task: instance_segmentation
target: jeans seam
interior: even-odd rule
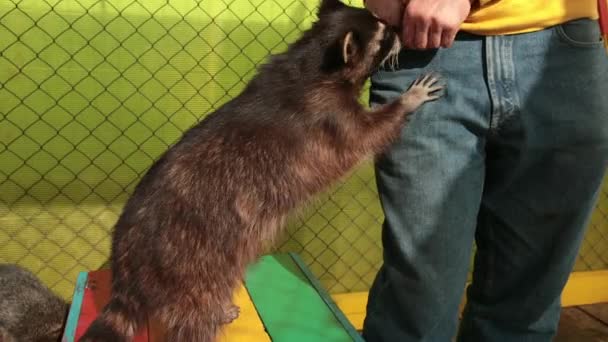
[[[495,65],[494,41],[493,37],[486,37],[485,39],[486,47],[485,45],[486,61],[486,72],[488,85],[488,89],[490,94],[491,104],[492,104],[490,113],[488,129],[491,132],[495,130],[496,123],[496,119],[499,115],[500,108],[499,104],[496,84]]]
[[[484,287],[483,292],[485,297],[490,293],[494,286],[494,279],[492,271],[494,269],[495,259],[494,254],[490,248],[486,250],[487,257],[486,268],[484,271]],[[486,239],[488,245],[494,245],[494,229],[489,219],[488,221],[487,219],[484,229],[486,229],[487,234]]]
[[[516,115],[520,107],[519,95],[517,91],[515,70],[515,66],[513,56],[513,38],[508,36],[506,37],[502,37],[502,57],[501,61],[504,69],[505,78],[504,87],[505,92],[504,101],[510,105],[507,109],[504,114],[503,120],[507,120],[512,116]]]
[[[490,119],[490,133],[495,135],[500,128],[501,123],[508,121],[508,119],[518,114],[520,107],[520,100],[516,85],[516,80],[515,67],[513,55],[513,42],[512,37],[506,36],[493,36],[485,38],[487,42],[486,51],[486,57],[488,86],[492,104],[492,111]]]

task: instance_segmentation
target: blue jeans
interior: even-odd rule
[[[458,335],[458,341],[550,341],[555,334],[560,312],[560,295],[572,269],[608,163],[608,56],[600,41],[597,21],[578,20],[537,32],[516,35],[483,37],[460,33],[452,48],[427,51],[402,51],[398,70],[380,70],[372,76],[371,105],[388,102],[404,91],[417,76],[426,71],[438,71],[447,83],[446,95],[438,101],[425,104],[412,116],[401,137],[376,163],[377,184],[385,218],[383,230],[384,261],[370,291],[363,335],[367,342],[448,341]],[[474,241],[477,245],[472,282],[467,291],[467,303],[459,329],[457,313],[464,289]]]

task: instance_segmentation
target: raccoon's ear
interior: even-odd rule
[[[342,41],[342,56],[344,64],[348,64],[353,58],[357,51],[357,47],[355,42],[353,38],[353,34],[350,30],[344,37]]]
[[[330,13],[336,10],[345,6],[341,1],[337,0],[321,0],[318,11],[318,16],[320,16],[324,14]]]

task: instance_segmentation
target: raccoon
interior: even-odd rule
[[[54,342],[59,341],[62,335],[64,324],[70,305],[46,287],[37,277],[27,270],[16,265],[8,264],[0,264],[0,342]]]
[[[317,21],[283,52],[271,56],[240,94],[192,127],[149,168],[126,203],[113,231],[111,266],[113,278],[110,301],[79,341],[129,341],[148,319],[162,324],[168,341],[214,341],[224,325],[237,318],[239,310],[232,302],[234,290],[241,284],[247,266],[253,262],[271,245],[289,214],[340,179],[365,159],[381,153],[397,138],[408,116],[424,103],[440,98],[442,86],[435,75],[422,75],[406,92],[389,104],[372,109],[365,108],[359,101],[363,86],[372,72],[395,59],[401,47],[396,31],[382,22],[365,9],[348,6],[337,0],[323,0],[317,11]]]

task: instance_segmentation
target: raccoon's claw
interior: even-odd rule
[[[421,76],[416,79],[408,90],[401,96],[401,101],[408,113],[413,112],[425,102],[435,100],[443,96],[443,91],[445,87],[440,81],[440,76],[432,72]]]
[[[429,92],[429,94],[435,94],[439,93],[443,94],[443,91],[444,87],[442,86],[436,86],[438,87],[434,87],[428,88]]]
[[[433,72],[434,73],[427,73],[422,75],[417,78],[413,85],[421,85],[427,87],[429,87],[435,84],[440,80],[439,75]]]

